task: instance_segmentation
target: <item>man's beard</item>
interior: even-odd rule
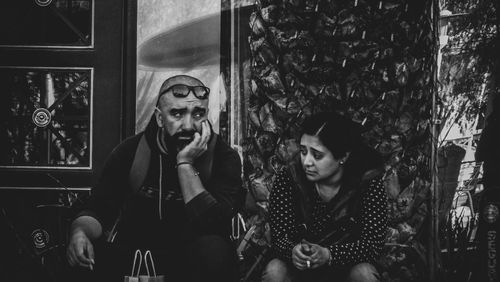
[[[194,138],[195,130],[189,131],[184,131],[173,134],[175,135],[170,135],[165,129],[163,134],[165,143],[166,146],[168,151],[178,152],[180,151],[190,143],[191,143]]]

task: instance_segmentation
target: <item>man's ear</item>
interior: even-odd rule
[[[161,111],[157,108],[156,107],[154,112],[156,119],[157,123],[160,128],[164,126],[163,119],[162,114],[161,116]]]

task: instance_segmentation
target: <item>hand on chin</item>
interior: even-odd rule
[[[180,152],[182,150],[193,141],[194,137],[194,134],[192,137],[179,137],[176,141],[176,148],[177,152]]]

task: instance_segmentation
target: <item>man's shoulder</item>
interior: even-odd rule
[[[116,146],[115,147],[112,152],[111,155],[113,155],[134,154],[141,137],[143,136],[143,133],[140,133],[129,137],[125,139]]]
[[[220,135],[216,135],[217,138],[214,151],[214,154],[216,158],[221,158],[221,157],[225,159],[228,158],[238,158],[239,161],[239,155],[237,151],[229,146],[226,142]]]
[[[113,176],[120,175],[120,177],[122,173],[128,173],[128,169],[129,170],[134,158],[138,143],[142,134],[138,134],[127,138],[114,147],[110,154],[108,154],[103,172],[101,173],[104,175],[108,175]]]
[[[220,171],[226,172],[234,170],[241,170],[241,161],[240,156],[237,151],[229,146],[220,135],[217,135],[217,140],[214,151],[214,162],[213,166],[215,170]]]

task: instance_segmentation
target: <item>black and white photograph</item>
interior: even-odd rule
[[[500,1],[494,0],[5,0],[0,7],[0,282],[362,282],[500,282]]]

